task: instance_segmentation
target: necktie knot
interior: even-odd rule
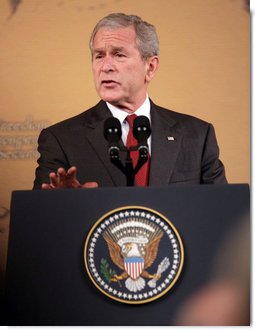
[[[133,115],[128,115],[126,118],[127,123],[128,121],[129,127],[131,130],[133,128],[133,124],[135,119],[137,116],[136,114],[131,114]]]

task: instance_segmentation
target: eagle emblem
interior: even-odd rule
[[[125,284],[126,288],[131,292],[137,292],[141,290],[145,287],[145,282],[144,278],[155,279],[160,279],[160,274],[150,274],[147,270],[154,262],[157,256],[159,243],[164,233],[155,225],[151,225],[146,221],[132,219],[129,221],[122,220],[108,229],[103,236],[108,246],[110,256],[114,264],[124,271],[119,275],[115,274],[110,280],[115,282],[126,279]]]
[[[144,207],[123,207],[108,214],[100,219],[91,230],[86,240],[84,253],[85,261],[85,265],[89,275],[95,285],[106,295],[118,301],[126,303],[141,303],[154,300],[168,291],[176,281],[182,268],[183,260],[183,247],[179,234],[173,225],[162,215]]]

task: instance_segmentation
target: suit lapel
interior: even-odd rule
[[[88,135],[87,133],[87,138],[93,148],[95,153],[100,160],[104,166],[108,174],[112,181],[113,185],[118,186],[126,186],[126,181],[125,177],[119,169],[114,165],[110,161],[108,153],[108,144],[106,140],[103,136],[104,128],[104,123],[107,118],[112,116],[111,112],[103,101],[100,101],[95,107],[92,113],[91,118],[87,119],[86,123],[85,125],[90,128]]]
[[[171,113],[166,111],[167,110],[162,110],[151,102],[151,112],[152,134],[152,153],[150,169],[150,186],[163,186],[169,184],[171,176],[175,166],[176,161],[180,148],[182,139],[182,135],[175,130],[175,121],[171,117]]]

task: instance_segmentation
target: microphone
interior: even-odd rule
[[[133,136],[137,139],[138,143],[138,150],[140,154],[141,157],[147,157],[148,152],[149,154],[149,149],[147,141],[151,133],[150,123],[148,118],[145,116],[139,116],[135,118],[133,126]]]
[[[116,118],[114,117],[111,117],[107,118],[104,124],[104,135],[105,139],[109,142],[108,152],[111,158],[118,158],[120,149],[119,146],[119,141],[121,138],[122,133],[120,121]]]

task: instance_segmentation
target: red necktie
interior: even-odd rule
[[[147,186],[149,182],[149,166],[150,162],[149,161],[150,157],[148,154],[148,159],[146,162],[140,169],[135,176],[135,185],[138,186]],[[133,125],[134,119],[138,116],[134,114],[133,114],[126,117],[126,121],[128,122],[129,126],[129,130],[127,138],[127,147],[129,148],[132,146],[136,146],[138,142],[137,141],[135,137],[133,135]],[[135,168],[139,158],[139,151],[132,151],[131,150],[130,155],[133,161],[133,167]]]

